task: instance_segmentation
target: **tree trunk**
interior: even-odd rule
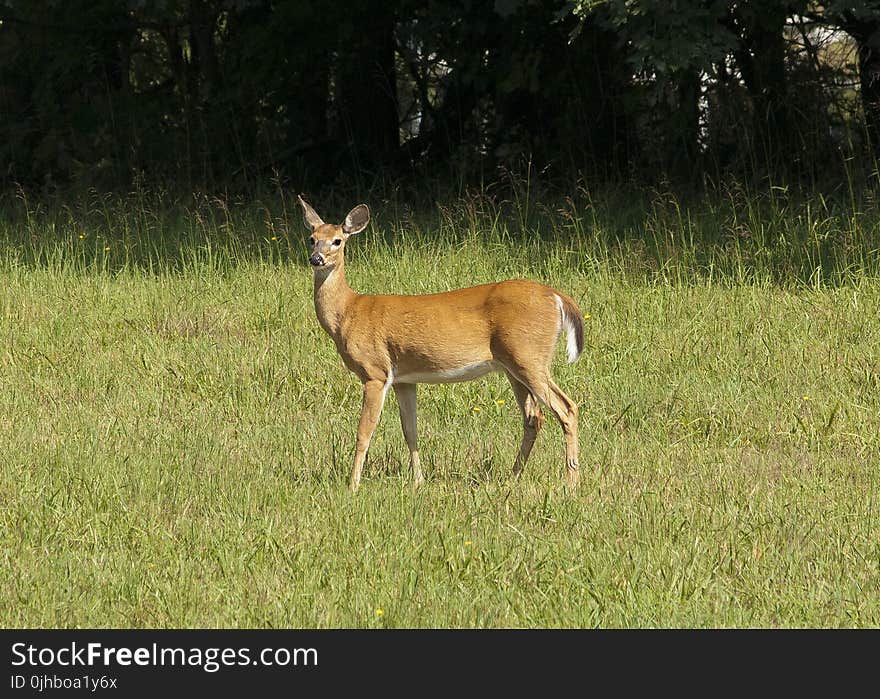
[[[674,168],[681,176],[690,176],[694,173],[700,152],[700,117],[701,73],[696,70],[689,70],[680,75],[678,83],[678,111],[677,146],[674,150]]]
[[[623,98],[629,88],[630,73],[627,69],[625,49],[618,35],[588,20],[583,25],[576,39],[569,44],[567,54],[571,100],[577,100],[577,117],[574,125],[576,148],[579,158],[579,167],[589,167],[595,174],[616,177],[625,173],[638,156],[638,141],[631,112],[626,106]]]
[[[345,45],[340,47],[337,79],[336,104],[338,109],[340,138],[349,144],[350,153],[356,167],[371,169],[394,158],[399,147],[398,105],[396,84],[394,31],[395,15],[388,3],[381,0],[361,3],[361,11],[348,20],[349,31],[341,34],[340,39]]]
[[[751,12],[741,20],[745,28],[741,47],[736,56],[747,89],[751,97],[753,106],[753,132],[755,140],[756,156],[767,164],[783,162],[791,159],[791,149],[797,146],[791,134],[791,122],[787,94],[787,81],[785,67],[785,43],[783,34],[786,18],[786,8],[782,6],[760,13]]]
[[[290,117],[288,139],[289,145],[300,146],[313,142],[322,142],[328,135],[328,121],[327,117],[330,97],[329,91],[330,87],[329,71],[330,55],[324,57],[316,57],[312,70],[302,75],[297,91],[291,95],[287,106]]]
[[[860,82],[860,88],[869,147],[875,159],[880,161],[880,22],[870,26],[863,27],[863,31],[854,34],[858,47],[858,58]]]
[[[189,38],[191,57],[191,69],[193,82],[191,86],[193,99],[204,100],[217,91],[217,84],[219,73],[214,36],[218,15],[216,9],[203,0],[191,0],[189,14]]]

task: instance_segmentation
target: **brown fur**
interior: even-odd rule
[[[416,410],[415,383],[467,380],[466,370],[491,361],[486,370],[502,370],[508,375],[523,416],[524,436],[514,469],[517,474],[523,469],[543,419],[539,405],[547,406],[562,425],[566,444],[566,472],[569,485],[578,484],[577,407],[552,380],[550,366],[561,327],[558,297],[575,333],[577,352],[583,349],[583,321],[576,303],[564,293],[530,280],[509,280],[430,295],[359,295],[350,288],[344,274],[344,249],[347,238],[366,227],[370,212],[364,205],[354,208],[342,225],[325,224],[301,198],[306,225],[312,230],[312,260],[321,261],[315,268],[314,301],[319,323],[332,338],[347,368],[359,378],[365,388],[350,488],[357,489],[369,443],[390,385],[398,396],[402,426],[409,446],[416,483],[422,480],[416,440]]]

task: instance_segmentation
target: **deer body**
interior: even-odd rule
[[[361,295],[352,290],[346,282],[343,251],[346,239],[366,227],[370,213],[364,204],[354,209],[341,226],[326,225],[301,198],[306,223],[312,231],[315,309],[320,325],[331,336],[345,365],[363,383],[363,403],[350,486],[357,490],[367,450],[389,389],[396,391],[403,431],[410,450],[415,483],[423,481],[417,446],[416,427],[416,383],[446,383],[470,380],[494,371],[506,372],[523,415],[524,435],[514,468],[515,474],[521,472],[543,421],[540,406],[545,405],[558,419],[565,435],[567,482],[574,486],[578,479],[577,407],[552,380],[549,369],[560,331],[567,330],[569,362],[575,360],[583,348],[583,319],[574,301],[564,293],[530,280],[509,280],[441,293],[414,296],[400,295]]]

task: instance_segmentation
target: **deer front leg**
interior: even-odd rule
[[[387,392],[388,384],[382,381],[370,380],[363,384],[363,398],[362,409],[357,433],[356,448],[353,468],[351,473],[350,490],[355,493],[359,487],[364,463],[371,439],[379,419]]]
[[[398,403],[402,428],[411,456],[410,460],[415,486],[420,486],[424,481],[424,477],[420,467],[420,462],[417,441],[417,388],[415,384],[395,384],[394,388]]]

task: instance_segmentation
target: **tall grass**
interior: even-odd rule
[[[789,187],[769,186],[761,190],[734,182],[707,185],[697,194],[681,195],[669,188],[601,187],[597,192],[583,182],[567,193],[532,180],[516,180],[462,192],[455,196],[444,192],[410,197],[389,186],[362,195],[375,211],[370,250],[385,252],[407,242],[424,247],[476,239],[488,245],[523,248],[537,264],[549,244],[565,249],[570,261],[584,271],[600,269],[632,279],[682,283],[714,280],[741,283],[760,281],[781,285],[837,285],[868,276],[876,278],[880,264],[880,215],[873,191],[840,187],[835,193],[789,191]],[[231,197],[136,190],[126,195],[91,192],[72,198],[32,200],[21,190],[0,207],[0,239],[6,264],[115,272],[135,268],[158,272],[187,269],[193,265],[228,267],[244,260],[271,263],[302,262],[304,239],[294,194],[278,189]],[[340,218],[354,203],[333,193],[320,204]]]
[[[563,446],[558,425],[547,423],[522,480],[509,479],[520,436],[520,417],[503,378],[419,389],[419,431],[427,485],[413,493],[395,403],[389,399],[372,445],[362,489],[355,498],[346,492],[361,390],[315,321],[301,225],[288,193],[273,191],[242,199],[151,192],[33,201],[21,193],[0,214],[0,624],[17,626],[875,626],[880,622],[880,525],[876,516],[880,478],[880,235],[873,201],[724,186],[685,199],[669,191],[593,191],[585,184],[564,196],[533,180],[528,188],[490,187],[446,199],[411,200],[391,190],[366,193],[375,223],[348,246],[349,282],[362,292],[421,293],[516,276],[539,278],[572,294],[587,316],[587,347],[579,363],[554,367],[558,381],[581,406],[582,487],[572,496],[563,490]],[[312,202],[327,220],[339,220],[357,202],[332,195]]]

